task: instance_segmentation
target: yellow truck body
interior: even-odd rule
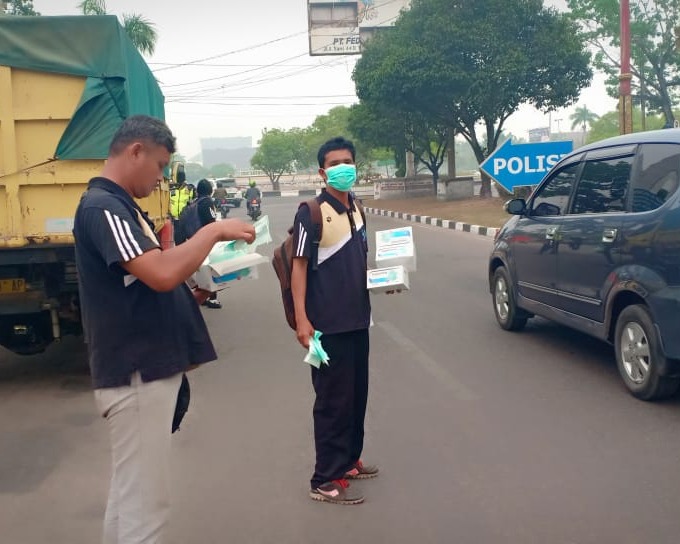
[[[128,115],[141,114],[164,118],[163,96],[155,79],[141,56],[131,43],[115,17],[22,17],[2,16],[0,20],[0,345],[18,353],[36,353],[66,334],[82,333],[73,233],[74,214],[89,181],[101,172],[112,135]],[[165,181],[151,196],[138,202],[160,229],[169,213],[169,184]]]
[[[0,65],[0,248],[13,248],[36,244],[73,244],[72,228],[74,212],[89,180],[101,171],[104,160],[54,160],[54,152],[83,94],[86,77],[31,71]],[[169,193],[167,184],[148,197],[139,202],[160,227],[168,213]]]

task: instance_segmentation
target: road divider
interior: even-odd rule
[[[429,225],[446,229],[459,231],[494,238],[500,229],[498,228],[483,226],[438,218],[422,215],[411,214],[403,212],[397,212],[369,207],[365,207],[366,213],[381,216],[408,221],[416,223]]]

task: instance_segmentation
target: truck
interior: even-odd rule
[[[144,113],[164,120],[164,96],[149,67],[127,36],[115,16],[24,17],[2,16],[0,20],[0,346],[19,354],[39,353],[66,335],[80,335],[83,331],[80,309],[74,239],[72,232],[76,208],[89,180],[102,170],[112,136],[127,116]],[[150,197],[138,201],[160,231],[166,223],[169,205],[169,185],[166,180]]]

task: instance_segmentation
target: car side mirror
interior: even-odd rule
[[[527,205],[525,199],[514,199],[507,202],[504,207],[506,212],[512,215],[524,215],[527,210]]]

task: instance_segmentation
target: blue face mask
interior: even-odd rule
[[[325,170],[327,177],[327,182],[329,186],[341,192],[349,192],[356,182],[357,176],[356,166],[351,164],[341,164]]]

